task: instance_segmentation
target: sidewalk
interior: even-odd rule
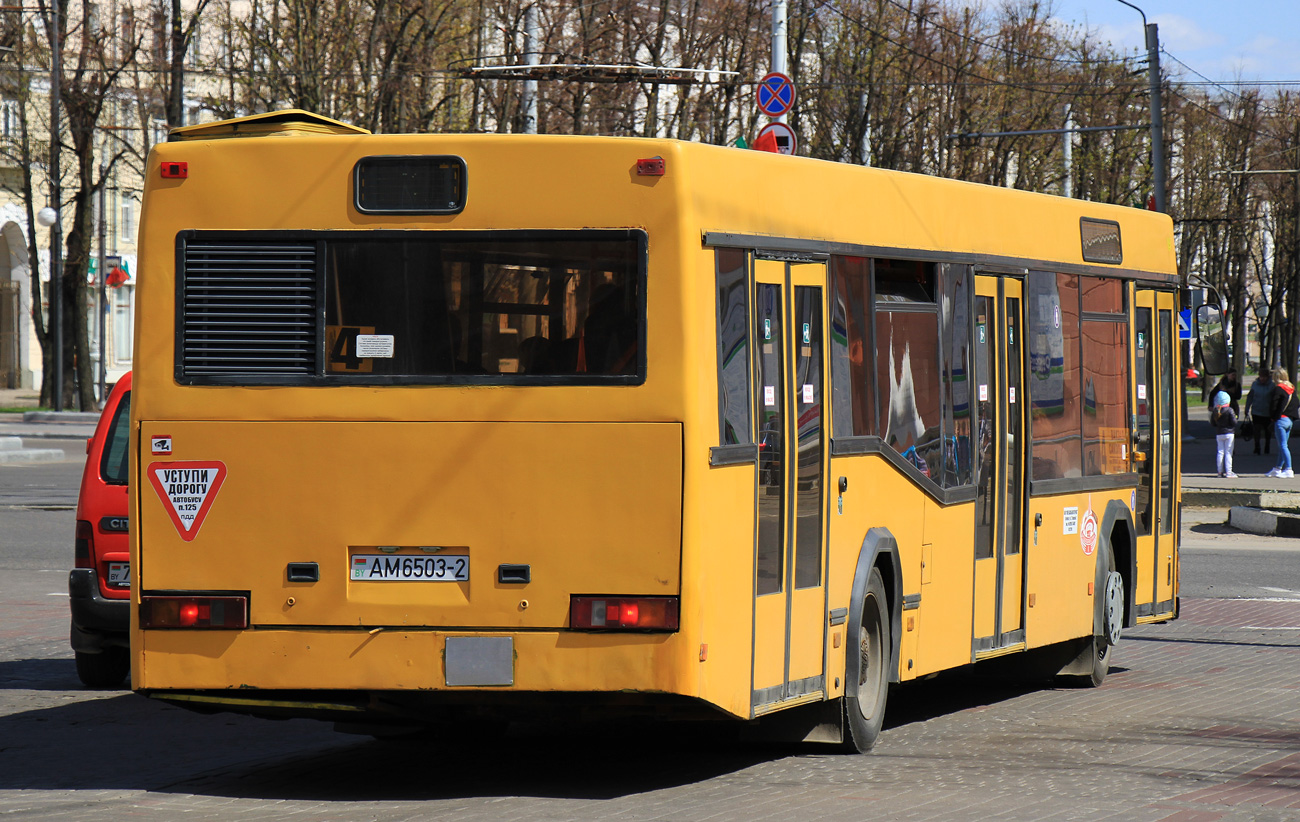
[[[1184,431],[1182,474],[1183,504],[1192,507],[1225,508],[1240,506],[1300,511],[1300,476],[1290,479],[1266,477],[1267,472],[1276,464],[1277,451],[1275,444],[1269,454],[1254,455],[1253,442],[1238,435],[1235,442],[1233,471],[1237,478],[1218,478],[1215,467],[1216,446],[1214,429],[1209,422],[1209,414],[1206,406],[1189,399],[1188,422]],[[1289,445],[1293,458],[1300,468],[1300,437],[1293,433]]]
[[[0,465],[6,464],[61,461],[84,453],[86,439],[92,436],[99,417],[98,412],[68,412],[58,413],[37,410],[40,393],[33,389],[0,389],[0,409],[32,409],[13,412],[0,412]]]

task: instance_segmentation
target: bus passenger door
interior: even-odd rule
[[[756,716],[781,703],[824,694],[826,599],[824,578],[826,439],[823,423],[825,384],[823,300],[826,266],[822,263],[800,263],[755,259],[755,391],[759,453],[752,701]]]
[[[1026,400],[1023,390],[1023,352],[1021,334],[1024,325],[1022,283],[1014,278],[976,277],[975,404],[977,415],[975,574],[972,656],[980,659],[1024,644],[1025,513],[1026,486],[1025,457]]]
[[[1135,388],[1133,429],[1135,466],[1138,476],[1138,486],[1132,501],[1135,518],[1137,569],[1134,599],[1139,622],[1172,614],[1174,607],[1174,582],[1176,573],[1174,551],[1174,504],[1178,442],[1174,436],[1174,416],[1180,413],[1176,400],[1180,382],[1175,368],[1177,336],[1174,332],[1174,294],[1138,288],[1136,294],[1134,324]]]

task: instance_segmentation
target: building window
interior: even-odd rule
[[[127,199],[121,203],[120,236],[121,241],[134,244],[135,240],[134,209],[134,201]]]
[[[133,333],[132,320],[133,285],[124,285],[110,289],[112,317],[112,361],[115,366],[130,365],[132,358],[132,337]]]
[[[18,138],[20,129],[20,118],[19,101],[13,99],[5,98],[0,100],[0,136],[7,140]]]
[[[192,32],[187,44],[186,62],[189,68],[193,69],[199,67],[202,48],[201,26],[200,21],[196,20],[193,23]]]

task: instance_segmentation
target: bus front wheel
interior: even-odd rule
[[[856,650],[850,646],[846,661],[845,731],[844,748],[864,754],[873,748],[882,729],[888,692],[888,662],[890,658],[890,623],[884,583],[878,568],[872,568],[858,617],[858,641]]]

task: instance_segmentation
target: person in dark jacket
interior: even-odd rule
[[[1274,431],[1279,447],[1278,463],[1275,468],[1268,472],[1268,476],[1275,477],[1289,478],[1294,476],[1288,444],[1290,433],[1300,411],[1300,401],[1285,369],[1279,368],[1274,371],[1274,387],[1270,406],[1274,427]]]
[[[1228,395],[1232,411],[1234,416],[1240,418],[1240,410],[1239,403],[1242,393],[1242,387],[1235,369],[1230,368],[1219,380],[1209,393],[1211,400],[1221,391]],[[1209,406],[1211,413],[1213,409],[1212,400]]]
[[[1248,391],[1246,405],[1249,412],[1254,441],[1254,454],[1260,454],[1260,443],[1262,437],[1264,447],[1263,454],[1270,453],[1273,427],[1270,408],[1273,385],[1269,372],[1266,368],[1261,367],[1258,375]]]

